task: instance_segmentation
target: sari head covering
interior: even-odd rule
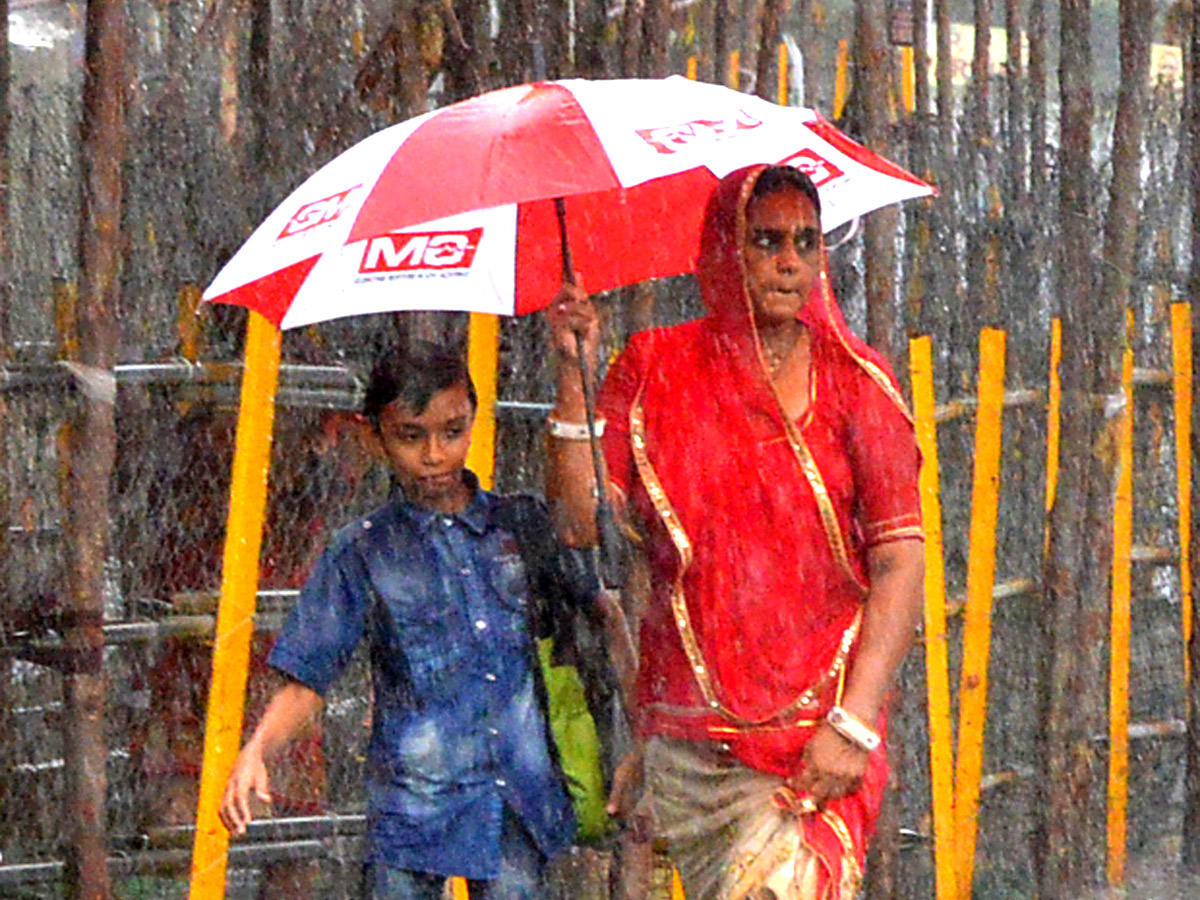
[[[604,440],[610,479],[642,535],[653,588],[640,630],[639,731],[644,735],[718,742],[749,768],[787,778],[799,770],[803,747],[840,693],[853,658],[868,580],[865,552],[876,543],[921,535],[917,478],[919,459],[910,417],[886,361],[851,334],[833,298],[824,263],[799,317],[812,336],[809,407],[796,422],[786,416],[770,377],[754,321],[743,256],[748,206],[764,165],[734,171],[720,182],[709,199],[696,272],[709,317],[635,335],[604,381],[600,407],[609,424]],[[835,883],[861,861],[886,780],[886,754],[873,752],[861,790],[804,819],[806,837]]]

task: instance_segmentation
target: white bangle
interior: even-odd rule
[[[577,441],[588,441],[592,436],[587,423],[579,423],[563,422],[551,416],[547,418],[547,428],[551,437],[559,439]],[[602,437],[605,431],[606,419],[595,419],[595,437]]]
[[[871,753],[881,745],[881,738],[879,734],[865,723],[839,706],[833,706],[826,715],[826,721],[839,735],[866,752]]]

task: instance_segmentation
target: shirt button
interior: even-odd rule
[[[477,619],[474,624],[477,630],[484,631],[488,626],[486,621],[482,619]]]
[[[486,673],[484,677],[486,681],[493,682],[497,682],[497,677],[494,673]]]
[[[507,784],[506,780],[502,778],[495,779],[496,786],[501,787],[505,787]]]
[[[447,527],[451,527],[453,524],[453,520],[449,517],[443,517],[442,522],[443,526]]]
[[[362,529],[371,529],[373,522],[369,519],[362,522]]]
[[[488,735],[495,737],[499,735],[499,730],[495,728],[488,728]]]
[[[472,570],[470,566],[465,566],[460,569],[460,574],[464,576],[469,576],[472,574]]]

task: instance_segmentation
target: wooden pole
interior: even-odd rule
[[[492,490],[494,483],[496,439],[496,411],[500,328],[498,316],[478,313],[471,313],[468,337],[468,357],[470,374],[475,385],[478,402],[467,467],[476,474],[485,489]]]
[[[1125,879],[1129,760],[1129,687],[1131,620],[1131,566],[1133,511],[1133,352],[1132,348],[1133,314],[1127,311],[1127,345],[1124,353],[1122,383],[1125,405],[1119,436],[1118,464],[1119,468],[1114,514],[1110,632],[1109,749],[1107,805],[1107,878],[1110,886],[1123,887]]]
[[[640,60],[642,77],[657,78],[665,77],[670,74],[669,47],[669,21],[671,14],[669,0],[644,0],[642,17],[643,40]]]
[[[1025,0],[1005,0],[1006,45],[1007,49],[1005,66],[1007,109],[1009,126],[1006,131],[1008,138],[1008,148],[1006,154],[1007,182],[1007,201],[1010,206],[1021,204],[1022,215],[1027,191],[1027,141],[1025,99],[1025,84],[1022,45],[1024,32],[1022,28],[1022,5]]]
[[[1100,636],[1107,623],[1111,570],[1095,561],[1110,558],[1119,420],[1113,413],[1120,395],[1124,305],[1101,303],[1095,255],[1095,178],[1093,168],[1092,21],[1090,0],[1061,0],[1059,204],[1060,229],[1054,240],[1059,253],[1057,295],[1062,305],[1063,327],[1061,445],[1074,451],[1063,459],[1051,518],[1050,544],[1044,576],[1043,631],[1048,641],[1040,684],[1041,706],[1035,812],[1038,832],[1032,846],[1041,900],[1073,900],[1091,889],[1104,868],[1103,835],[1096,809],[1102,797],[1094,735],[1105,729],[1107,677],[1104,641],[1080,636]]]
[[[11,117],[10,98],[10,51],[8,25],[9,0],[0,0],[0,370],[6,366],[9,358],[9,334],[7,317],[12,295],[10,249],[8,239],[10,224],[9,207],[10,163],[8,140]],[[10,453],[8,439],[10,421],[5,394],[0,392],[0,477],[0,623],[13,622],[10,576],[9,529],[11,521],[10,484]],[[12,734],[12,701],[10,695],[12,664],[6,660],[0,663],[0,734]],[[0,809],[11,809],[10,788],[14,749],[12,740],[0,740]],[[14,824],[11,816],[0,816],[0,846],[8,845]]]
[[[1192,454],[1190,421],[1192,416],[1193,392],[1191,309],[1190,303],[1176,303],[1171,306],[1173,374],[1173,393],[1177,479],[1178,528],[1180,552],[1180,576],[1184,671],[1185,684],[1191,681],[1191,670],[1188,649],[1193,627],[1192,610],[1191,538],[1192,518],[1191,470]]]
[[[887,0],[862,0],[856,7],[854,75],[857,80],[856,112],[861,114],[863,139],[866,144],[884,155],[889,155],[890,141],[889,99],[891,87],[889,76],[892,58],[887,39]],[[900,349],[895,343],[899,339],[895,298],[895,237],[899,224],[897,206],[878,210],[864,220],[864,276],[867,310],[867,342],[893,363]]]
[[[70,900],[104,900],[112,895],[108,869],[106,813],[108,754],[104,731],[107,697],[103,667],[106,565],[111,547],[109,496],[116,449],[115,409],[116,383],[112,373],[118,341],[117,315],[122,247],[122,167],[126,154],[125,97],[125,27],[122,0],[92,0],[86,11],[80,159],[81,163],[80,288],[77,320],[74,396],[70,404],[65,451],[64,506],[68,596],[64,637],[69,665],[64,676],[64,756],[67,798],[62,811],[69,837],[65,891]]]
[[[1105,223],[1104,262],[1100,294],[1100,309],[1125,309],[1122,379],[1125,407],[1119,428],[1118,477],[1113,533],[1109,711],[1110,733],[1107,818],[1107,875],[1110,886],[1123,886],[1126,854],[1126,815],[1128,799],[1128,758],[1130,603],[1130,557],[1132,541],[1132,451],[1133,433],[1132,359],[1133,314],[1126,308],[1130,301],[1130,272],[1134,270],[1142,163],[1141,148],[1146,114],[1151,30],[1154,16],[1153,0],[1119,0],[1121,81],[1113,133],[1112,173],[1109,206]]]
[[[954,851],[954,763],[945,600],[944,568],[937,440],[931,342],[927,336],[911,340],[909,353],[916,434],[922,457],[920,484],[923,529],[925,536],[924,626],[934,850],[936,900],[957,900],[956,861]]]
[[[998,513],[1006,339],[1004,331],[986,328],[980,333],[978,389],[979,404],[976,425],[963,656],[959,696],[960,720],[955,778],[956,800],[955,804],[958,898],[965,900],[971,896],[987,708],[987,693],[991,632],[991,613],[995,571],[996,528]]]
[[[220,800],[241,742],[246,682],[259,573],[259,560],[266,509],[267,485],[281,345],[280,332],[258,313],[250,313],[249,317],[224,554],[221,594],[218,610],[211,685],[209,696],[189,900],[221,900],[224,896],[229,835],[218,818]]]

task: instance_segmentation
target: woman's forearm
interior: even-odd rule
[[[867,723],[873,723],[879,714],[896,672],[910,648],[922,615],[924,559],[922,542],[913,538],[877,545],[868,552],[871,586],[864,608],[860,645],[848,678],[842,702],[843,708]]]

